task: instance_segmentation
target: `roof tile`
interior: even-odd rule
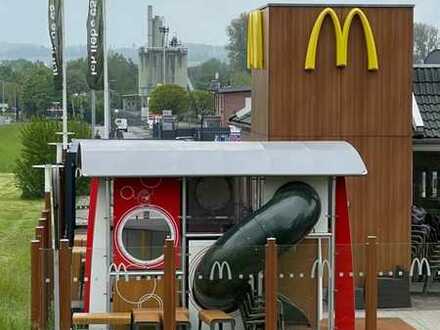
[[[440,67],[436,66],[416,66],[413,71],[413,91],[424,122],[424,138],[440,138]]]

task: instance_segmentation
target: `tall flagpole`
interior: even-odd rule
[[[110,101],[109,94],[109,87],[108,64],[108,48],[107,27],[108,23],[107,18],[107,4],[108,0],[103,0],[103,28],[104,34],[103,38],[104,46],[103,52],[104,60],[104,139],[110,139],[111,121]]]
[[[66,48],[66,44],[65,21],[65,1],[61,0],[62,12],[62,64],[63,86],[63,125],[63,129],[62,133],[63,139],[63,149],[66,150],[68,145],[68,124],[67,101],[67,74],[66,76],[67,71]]]
[[[93,88],[91,91],[91,128],[92,134],[91,138],[94,139],[96,135],[95,128],[96,130],[96,92]]]

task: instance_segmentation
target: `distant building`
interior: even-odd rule
[[[153,16],[153,10],[152,6],[148,6],[148,37],[146,47],[139,48],[139,93],[145,99],[158,84],[176,84],[186,88],[188,84],[188,75],[187,70],[188,64],[188,50],[178,41],[177,37],[173,37],[169,43],[168,40],[169,28],[164,25],[163,18],[158,16]],[[144,105],[146,107],[146,100]]]
[[[215,91],[215,99],[214,103],[216,114],[221,117],[222,126],[227,126],[230,118],[237,112],[245,108],[246,104],[246,98],[251,98],[251,89],[248,87],[241,87],[237,88],[231,87],[223,87],[225,88],[220,88]]]

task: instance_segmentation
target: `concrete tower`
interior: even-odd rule
[[[176,37],[173,37],[169,43],[169,28],[165,26],[163,17],[157,16],[153,16],[153,7],[148,5],[147,34],[146,46],[139,49],[139,94],[146,99],[153,89],[159,84],[176,84],[186,88],[188,84],[187,62],[188,50],[179,43]]]

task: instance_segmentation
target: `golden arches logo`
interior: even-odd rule
[[[375,39],[368,19],[364,12],[360,8],[355,8],[350,11],[345,20],[342,27],[339,18],[334,9],[330,8],[326,8],[319,15],[316,20],[311,33],[307,50],[305,65],[305,70],[315,70],[316,66],[316,55],[318,43],[322,25],[326,17],[329,15],[333,23],[335,33],[336,45],[336,62],[338,67],[343,67],[347,66],[348,58],[348,45],[350,29],[354,18],[358,16],[361,22],[363,28],[367,51],[368,59],[368,70],[375,71],[379,69],[379,65]]]
[[[264,37],[263,18],[263,14],[259,9],[250,13],[248,19],[247,49],[247,65],[248,69],[263,69],[264,65]]]

